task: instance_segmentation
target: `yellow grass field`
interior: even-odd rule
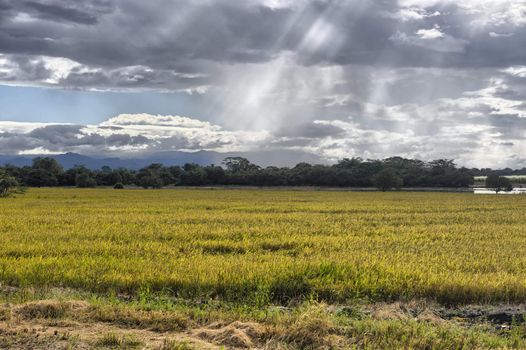
[[[83,313],[64,304],[51,313],[51,317],[83,317],[92,320],[152,328],[152,315],[145,312],[163,312],[155,327],[166,320],[165,329],[206,326],[214,320],[253,321],[273,327],[238,347],[282,348],[468,348],[521,348],[526,332],[482,330],[451,325],[421,323],[399,316],[415,301],[457,307],[468,304],[497,305],[503,303],[520,303],[526,301],[526,196],[477,196],[467,193],[402,193],[270,190],[174,189],[159,190],[49,189],[29,189],[26,194],[0,200],[0,290],[3,300],[14,305],[5,314],[18,315],[25,306],[17,304],[44,298],[81,299],[99,305]],[[355,317],[356,309],[345,315],[331,313],[343,305],[354,305],[358,303],[388,304],[388,313],[371,311],[382,316],[378,319]],[[199,337],[226,348],[237,347],[220,339]],[[91,343],[118,341],[112,332]],[[43,312],[29,311],[30,317],[49,317],[48,305]],[[306,335],[318,334],[320,329],[328,331],[313,339]],[[18,291],[17,297],[7,295],[6,289]],[[291,312],[277,316],[283,306]],[[160,349],[182,349],[178,344]],[[177,312],[176,323],[171,317],[169,312]],[[141,314],[132,317],[130,309]],[[339,336],[343,343],[333,342]]]
[[[134,293],[143,288],[162,290],[177,296],[190,298],[217,297],[232,301],[285,302],[291,298],[310,297],[330,302],[362,297],[378,300],[423,297],[456,303],[526,300],[526,198],[519,196],[500,198],[459,194],[429,193],[380,193],[236,190],[122,190],[32,189],[25,195],[0,201],[0,282],[13,286],[63,286],[98,292],[107,291]]]

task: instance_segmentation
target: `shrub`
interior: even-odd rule
[[[124,189],[124,185],[120,182],[118,182],[112,187],[115,189]]]
[[[12,194],[17,191],[18,187],[18,183],[15,178],[10,176],[6,174],[0,170],[0,197],[6,197]]]

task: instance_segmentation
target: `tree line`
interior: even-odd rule
[[[181,186],[228,185],[255,186],[316,186],[339,187],[374,187],[384,190],[396,189],[402,187],[468,187],[474,183],[474,170],[461,167],[457,167],[453,160],[441,159],[428,162],[398,157],[393,157],[381,160],[366,160],[359,158],[343,159],[332,165],[300,163],[293,167],[259,166],[242,157],[228,157],[219,165],[202,166],[194,163],[188,163],[181,166],[166,166],[156,163],[138,170],[122,168],[115,169],[105,166],[97,170],[91,170],[84,166],[75,166],[66,170],[53,158],[45,157],[34,158],[31,166],[20,167],[9,165],[0,168],[0,172],[7,181],[16,181],[20,186],[37,187],[68,186],[84,187],[107,186],[123,187],[132,185],[147,188],[160,188],[171,185]]]

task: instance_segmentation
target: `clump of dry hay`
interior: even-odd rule
[[[0,321],[8,321],[11,319],[12,315],[12,311],[8,304],[4,305],[0,305]]]
[[[328,349],[337,348],[343,343],[344,339],[340,333],[341,329],[334,324],[334,320],[325,312],[326,306],[321,305],[312,305],[306,308],[296,317],[275,327],[273,336],[273,340],[286,343],[302,349]]]
[[[372,317],[378,320],[408,320],[412,318],[412,315],[408,311],[403,308],[401,304],[397,302],[397,303],[388,304],[384,303],[380,303],[374,306],[371,312]]]
[[[88,302],[80,301],[67,301],[45,300],[40,301],[36,301],[23,304],[13,308],[13,314],[27,320],[42,318],[48,319],[53,318],[60,318],[64,316],[69,312],[77,312],[82,310],[86,310],[89,306]]]
[[[446,321],[442,318],[432,311],[428,309],[429,310],[425,310],[417,316],[417,320],[421,322],[426,322],[431,324],[438,325],[445,323]]]
[[[201,338],[215,343],[217,344],[235,348],[252,348],[264,338],[267,332],[266,328],[262,325],[257,323],[236,321],[226,325],[219,323],[214,323],[206,328],[198,330],[196,335]]]
[[[374,319],[381,320],[396,320],[400,321],[415,320],[421,322],[425,322],[437,325],[446,321],[435,313],[430,306],[423,302],[415,301],[407,303],[402,303],[398,302],[389,304],[381,303],[374,305],[371,311],[371,315]]]
[[[101,306],[91,307],[88,318],[96,321],[117,324],[127,327],[134,328],[148,328],[152,330],[160,332],[177,331],[183,330],[188,328],[190,323],[189,319],[183,315],[176,312],[162,311],[149,311],[130,309],[110,305],[108,306]]]

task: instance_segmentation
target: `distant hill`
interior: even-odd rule
[[[220,164],[224,158],[231,156],[240,156],[248,159],[253,163],[263,166],[293,166],[298,163],[303,162],[307,162],[313,164],[322,164],[328,162],[314,155],[299,151],[279,151],[239,152],[225,153],[210,151],[186,152],[175,151],[171,152],[163,152],[138,156],[134,158],[122,157],[87,156],[75,153],[67,153],[55,155],[41,155],[42,156],[55,158],[66,170],[76,165],[83,165],[91,169],[98,169],[105,165],[114,168],[122,167],[130,169],[139,169],[153,163],[161,163],[167,166],[176,165],[182,165],[186,163],[196,163],[200,165]],[[0,165],[9,164],[19,166],[32,165],[32,159],[40,155],[35,155],[26,156],[0,155]]]

